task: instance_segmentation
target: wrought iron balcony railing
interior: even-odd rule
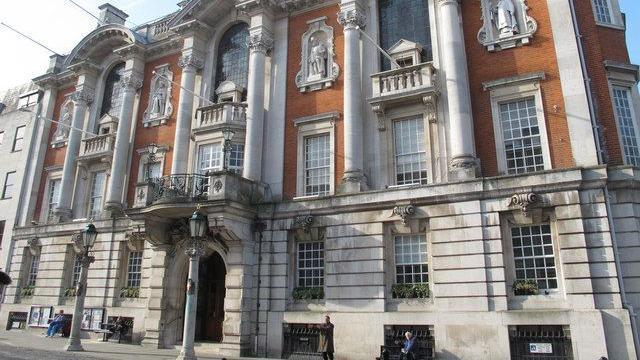
[[[208,198],[209,184],[209,177],[204,175],[196,174],[178,174],[154,179],[150,179],[152,191],[153,191],[152,202],[169,202],[192,201],[205,200]]]

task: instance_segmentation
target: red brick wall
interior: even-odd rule
[[[489,53],[477,40],[477,32],[482,27],[480,1],[462,1],[462,7],[465,41],[468,63],[476,145],[484,176],[494,176],[498,174],[490,96],[489,92],[484,91],[482,82],[513,76],[542,71],[546,74],[546,80],[542,82],[541,88],[548,135],[551,159],[553,168],[566,168],[574,165],[566,117],[553,38],[546,0],[528,0],[529,14],[538,21],[538,30],[529,46]],[[558,110],[553,109],[557,104]]]
[[[45,168],[58,165],[63,166],[67,147],[57,148],[55,149],[50,146],[54,135],[58,127],[57,123],[52,123],[50,129],[47,140],[47,150],[44,161],[41,180],[39,185],[39,189],[34,216],[36,221],[39,217],[42,205],[42,203],[46,197],[46,189],[45,189],[48,173]],[[76,87],[70,87],[59,90],[56,98],[54,107],[53,120],[59,121],[62,106],[65,101],[65,97],[74,91]]]
[[[601,125],[605,139],[605,147],[610,164],[623,164],[623,159],[617,129],[613,104],[610,94],[606,71],[603,64],[607,60],[612,60],[617,62],[626,63],[630,62],[624,31],[596,25],[595,19],[590,1],[575,1],[577,18],[582,36],[586,63],[589,75],[592,81],[592,89],[596,105],[597,117]]]
[[[178,65],[179,54],[175,54],[147,63],[145,67],[144,80],[140,95],[140,102],[139,109],[135,124],[137,125],[135,136],[130,172],[128,194],[128,202],[130,206],[133,204],[135,192],[135,184],[144,179],[138,179],[138,171],[141,157],[136,150],[145,148],[147,144],[154,143],[160,145],[164,145],[168,147],[165,157],[163,172],[165,176],[170,174],[172,164],[173,148],[180,89],[178,85],[181,81],[181,69]],[[170,68],[174,75],[173,80],[177,84],[173,84],[172,91],[172,95],[173,113],[167,124],[155,127],[144,128],[143,123],[143,114],[147,108],[150,96],[152,73],[156,67],[165,64],[170,64]]]
[[[306,93],[300,93],[295,83],[295,78],[300,68],[301,58],[301,42],[294,39],[301,39],[303,34],[308,28],[306,21],[323,16],[327,17],[327,24],[334,28],[334,47],[336,55],[336,60],[342,70],[344,69],[343,64],[344,40],[342,26],[338,24],[337,19],[338,6],[330,6],[325,8],[312,11],[290,18],[288,38],[294,41],[289,41],[287,77],[287,89],[284,161],[284,197],[291,198],[296,195],[297,169],[297,138],[298,132],[294,125],[294,120],[298,118],[333,111],[341,112],[341,117],[336,121],[335,134],[335,182],[336,188],[344,172],[344,156],[342,115],[343,109],[343,70],[332,88]]]

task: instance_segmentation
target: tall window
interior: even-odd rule
[[[393,125],[394,129],[396,182],[397,185],[422,184],[427,184],[427,156],[425,148],[424,126],[424,122],[421,116],[394,121]]]
[[[539,289],[556,289],[558,286],[554,253],[552,238],[551,229],[549,224],[539,224],[541,225],[513,227],[511,230],[511,235],[513,247],[516,277],[519,280],[533,280],[537,282]]]
[[[1,247],[3,240],[4,233],[5,227],[5,225],[6,221],[2,220],[4,221],[0,221],[0,247]]]
[[[39,96],[39,92],[33,92],[35,93],[28,94],[20,97],[19,100],[18,104],[18,108],[21,108],[33,106],[38,102]]]
[[[6,174],[5,181],[2,196],[3,199],[7,199],[12,198],[15,184],[16,176],[16,172],[9,172]]]
[[[248,79],[248,56],[249,58],[248,43],[249,32],[247,23],[240,23],[231,27],[223,36],[218,47],[217,63],[215,89],[224,81],[231,81],[237,85],[242,86],[246,91]]]
[[[72,272],[72,278],[71,287],[75,288],[79,280],[81,269],[82,269],[81,258],[79,255],[75,255],[74,260]]]
[[[49,199],[48,210],[48,218],[51,218],[55,209],[59,203],[61,179],[53,179],[49,181],[48,201]]]
[[[233,171],[237,173],[241,173],[242,172],[244,157],[244,144],[232,144],[231,150],[229,154],[229,161],[228,166],[229,170]]]
[[[94,172],[91,178],[92,179],[91,186],[89,204],[89,217],[94,218],[98,217],[102,211],[104,187],[106,180],[106,172],[101,171],[99,172]]]
[[[101,109],[100,116],[107,114],[116,117],[120,116],[119,112],[122,104],[122,88],[119,84],[123,74],[125,66],[126,64],[122,63],[115,66],[109,73],[106,80],[105,85],[103,99]]]
[[[544,163],[542,146],[535,102],[535,98],[529,98],[500,104],[500,119],[503,135],[507,166],[507,172],[510,174],[517,174],[544,170]]]
[[[36,281],[39,268],[40,258],[40,253],[39,253],[34,256],[31,256],[31,258],[28,276],[27,282],[27,286],[34,286],[36,285]]]
[[[297,244],[297,265],[298,287],[320,287],[324,286],[324,242],[303,242]]]
[[[13,147],[12,151],[17,152],[17,151],[21,151],[23,149],[24,143],[25,126],[21,126],[16,128],[16,130]]]
[[[309,196],[318,195],[323,196],[329,194],[331,186],[331,163],[330,134],[322,134],[324,135],[305,137],[304,142],[304,195]]]
[[[418,43],[423,46],[423,51],[422,55],[423,61],[432,61],[432,55],[428,1],[426,0],[379,0],[379,11],[380,17],[379,21],[380,39],[380,44],[383,49],[388,50],[400,40],[404,39]],[[390,61],[381,55],[381,59],[384,71],[390,69]]]
[[[422,235],[397,235],[394,240],[396,280],[396,284],[409,284],[424,283],[428,282],[428,270],[427,247],[426,236]]]
[[[598,22],[610,24],[612,23],[611,13],[609,5],[609,0],[593,0],[596,14],[596,19]]]
[[[613,94],[620,136],[625,159],[625,163],[629,165],[640,166],[640,148],[638,145],[638,139],[635,124],[634,113],[631,104],[631,92],[629,88],[615,87],[613,89]]]
[[[127,273],[127,287],[131,287],[138,288],[140,287],[142,272],[142,251],[130,251],[128,256]]]

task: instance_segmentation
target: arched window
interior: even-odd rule
[[[122,88],[119,84],[126,64],[122,63],[113,67],[113,68],[109,73],[106,80],[103,99],[100,114],[100,118],[106,114],[116,117],[120,116],[119,112],[122,105]]]
[[[240,23],[231,27],[223,36],[218,47],[217,58],[216,81],[214,91],[223,81],[231,81],[237,85],[242,86],[246,91],[248,79],[248,40],[249,32],[247,23]]]
[[[402,39],[418,43],[423,46],[422,56],[424,61],[432,61],[432,51],[430,30],[429,9],[427,0],[405,0],[401,1],[393,0],[379,0],[379,14],[380,46],[386,51]],[[388,59],[381,55],[382,68],[387,71],[391,66]]]

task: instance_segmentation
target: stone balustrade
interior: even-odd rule
[[[82,145],[81,156],[84,157],[95,155],[101,155],[107,152],[112,152],[114,147],[115,140],[115,136],[112,134],[105,134],[103,135],[99,135],[89,138],[82,140]]]
[[[390,96],[400,96],[404,94],[408,94],[425,89],[435,88],[436,77],[435,70],[431,62],[427,62],[411,66],[404,67],[378,73],[371,75],[372,79],[373,90],[372,94],[374,98]]]
[[[241,103],[234,103],[229,102],[225,103],[220,103],[198,109],[197,114],[197,122],[194,131],[199,131],[206,130],[220,126],[230,125],[245,126],[247,117],[246,112],[247,104]]]

